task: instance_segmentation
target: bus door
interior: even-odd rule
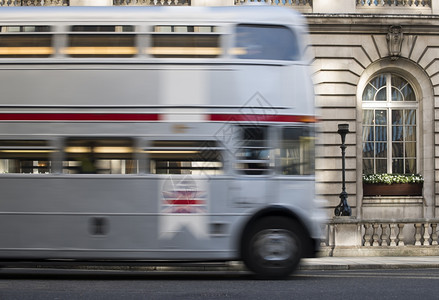
[[[279,149],[276,150],[277,168],[277,172],[280,176],[278,182],[277,190],[279,191],[279,199],[281,202],[296,201],[309,198],[310,193],[312,196],[314,192],[315,148],[315,139],[314,128],[310,126],[285,126],[280,129],[279,142]]]
[[[236,146],[234,147],[235,155],[235,166],[236,176],[231,183],[231,187],[232,200],[235,204],[242,205],[259,204],[266,203],[270,197],[272,201],[274,190],[269,180],[274,168],[274,163],[273,152],[270,145],[269,134],[270,130],[269,126],[247,125],[245,126],[239,126],[235,135],[236,141]]]

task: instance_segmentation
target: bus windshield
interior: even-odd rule
[[[293,61],[298,59],[300,54],[297,39],[295,35],[291,30],[284,26],[242,24],[237,26],[236,31],[236,45],[239,50],[238,58],[245,59],[287,60]]]

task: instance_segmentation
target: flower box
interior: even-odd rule
[[[422,192],[424,179],[421,175],[417,174],[368,174],[363,176],[363,195],[366,196],[422,196]]]
[[[363,183],[363,196],[422,196],[423,183],[408,183],[384,184],[373,184]]]

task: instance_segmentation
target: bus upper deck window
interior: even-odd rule
[[[235,47],[232,51],[238,58],[243,59],[283,60],[289,61],[298,60],[300,54],[298,42],[296,35],[292,30],[284,26],[270,25],[237,25],[236,32]]]
[[[48,33],[51,31],[49,26],[0,26],[0,58],[43,58],[48,57],[54,54],[54,49],[52,46],[52,35]]]
[[[107,25],[100,26],[100,25],[76,25],[71,27],[71,33],[68,37],[68,47],[62,51],[63,53],[71,57],[82,58],[107,58],[116,57],[120,58],[125,57],[132,57],[136,55],[138,51],[135,42],[134,26],[124,25],[111,26]]]
[[[151,37],[151,47],[146,49],[146,53],[158,58],[214,58],[219,56],[222,54],[222,50],[220,46],[220,35],[216,26],[154,26],[154,33]]]

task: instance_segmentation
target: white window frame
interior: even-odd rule
[[[420,124],[419,99],[413,84],[405,77],[395,73],[387,72],[386,73],[378,74],[372,77],[368,80],[366,85],[363,89],[362,94],[372,79],[384,74],[386,77],[386,101],[379,101],[375,100],[369,101],[364,101],[361,97],[362,107],[361,113],[365,110],[387,110],[387,168],[387,173],[392,173],[393,171],[392,165],[393,161],[392,146],[392,110],[397,109],[414,109],[416,113],[416,172],[419,173],[420,167],[420,160],[419,156],[420,150],[420,137],[419,130]],[[415,94],[415,101],[392,101],[392,86],[391,79],[392,75],[400,77],[406,81],[411,87]],[[376,171],[376,164],[375,166],[376,156],[373,156],[374,164],[374,174]],[[374,94],[374,99],[378,92],[378,91]],[[364,126],[364,119],[362,122],[362,126]],[[362,157],[362,165],[363,163],[364,157]],[[406,140],[401,143],[406,143]],[[364,142],[362,139],[362,146]],[[404,158],[406,157],[404,153]]]

